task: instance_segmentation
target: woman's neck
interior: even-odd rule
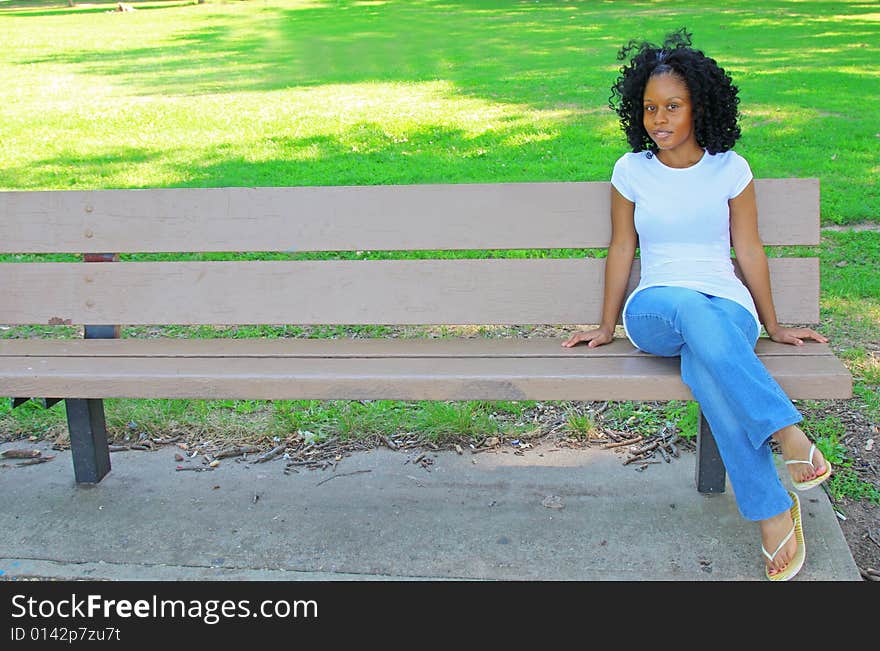
[[[695,146],[684,150],[675,149],[673,150],[660,150],[656,155],[661,162],[668,167],[681,169],[691,167],[700,161],[705,153],[703,147]]]

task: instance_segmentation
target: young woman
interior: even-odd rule
[[[737,87],[712,58],[691,47],[691,35],[683,29],[668,36],[663,45],[631,42],[620,51],[618,59],[625,62],[610,98],[632,150],[617,161],[612,174],[612,236],[606,264],[602,323],[594,330],[576,332],[561,345],[569,347],[585,341],[590,348],[610,342],[622,308],[626,335],[638,349],[660,356],[680,356],[682,379],[690,388],[714,434],[742,516],[759,523],[766,578],[787,581],[801,569],[805,555],[798,497],[783,487],[774,464],[769,440],[777,440],[795,488],[803,491],[829,478],[832,468],[797,425],[803,418],[753,352],[762,323],[772,341],[802,346],[805,338],[827,343],[827,339],[811,329],[783,327],[777,322],[765,253],[758,232],[755,193],[750,166],[732,148],[739,137]],[[641,271],[640,283],[624,304],[625,291],[637,245],[640,249]],[[729,256],[732,243],[745,283],[737,279]]]

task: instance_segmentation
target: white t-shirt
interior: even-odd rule
[[[640,282],[626,302],[625,307],[639,291],[652,286],[676,286],[690,288],[714,296],[730,299],[745,307],[753,316],[760,332],[760,322],[751,294],[735,274],[731,258],[729,200],[739,195],[754,177],[745,158],[732,151],[712,155],[706,152],[698,162],[690,167],[681,169],[665,166],[655,154],[649,157],[647,152],[628,153],[619,158],[614,167],[611,182],[621,195],[635,204],[634,219],[639,241],[641,264]]]

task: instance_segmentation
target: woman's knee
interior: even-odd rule
[[[730,322],[734,324],[751,346],[755,344],[759,335],[759,327],[752,313],[740,304],[732,300],[719,297],[712,297],[712,303],[726,315]]]
[[[671,322],[663,316],[646,314],[637,314],[624,318],[628,335],[636,346],[643,351],[659,356],[670,357],[678,355],[683,342],[681,336],[672,326]]]
[[[690,289],[671,286],[657,286],[641,290],[628,304],[624,314],[624,321],[629,335],[637,346],[644,351],[661,356],[677,356],[684,342],[680,320],[681,313],[695,312],[706,306],[689,309],[689,307],[707,303],[705,295]]]

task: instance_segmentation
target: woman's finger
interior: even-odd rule
[[[608,342],[609,340],[605,339],[600,331],[596,330],[590,330],[592,331],[578,332],[570,336],[562,345],[565,347],[571,347],[586,340],[591,348]]]
[[[819,333],[809,329],[809,336],[813,339],[819,342],[823,343],[827,343],[828,339]]]

